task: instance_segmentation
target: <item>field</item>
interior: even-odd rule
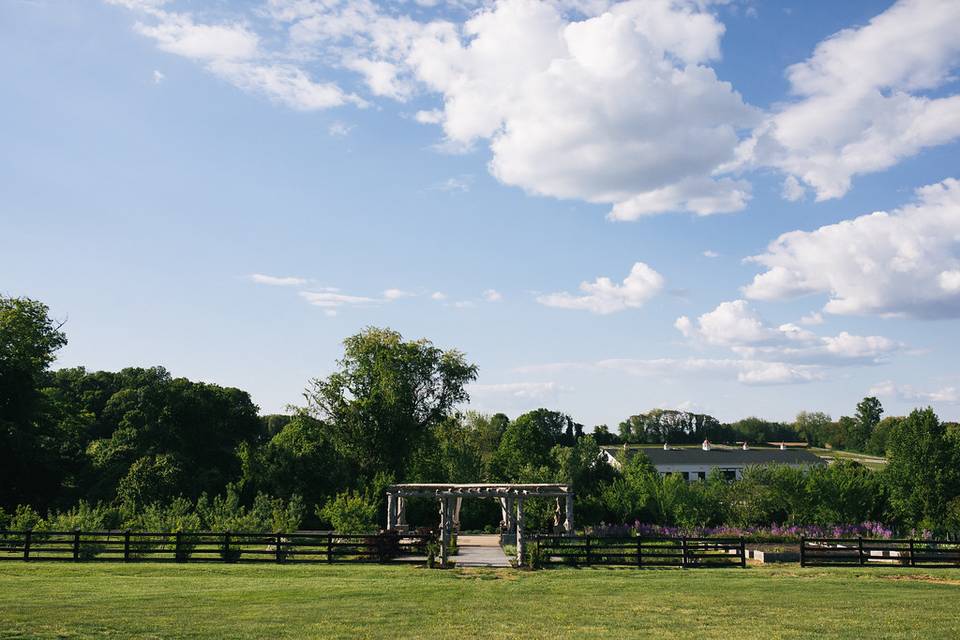
[[[563,569],[535,572],[507,570],[430,570],[410,566],[356,565],[278,566],[274,565],[74,564],[8,562],[0,564],[0,638],[432,638],[691,638],[960,638],[960,571],[930,571],[879,568],[863,569],[800,569],[795,567],[697,570]]]

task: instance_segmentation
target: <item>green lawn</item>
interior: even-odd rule
[[[741,638],[959,638],[960,630],[960,571],[888,569],[800,569],[796,567],[699,570],[561,569],[533,572],[506,570],[430,570],[409,566],[345,565],[291,566],[257,565],[65,564],[8,562],[0,564],[0,638],[432,638]]]

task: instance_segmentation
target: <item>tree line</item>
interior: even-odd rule
[[[159,527],[163,530],[229,529],[288,530],[303,527],[372,530],[384,523],[384,487],[391,482],[562,482],[574,485],[579,524],[640,522],[683,527],[843,524],[879,521],[901,530],[960,531],[960,431],[924,408],[902,418],[884,418],[876,398],[864,398],[853,417],[833,421],[823,413],[801,413],[791,425],[749,418],[727,425],[703,414],[658,410],[629,417],[614,434],[602,425],[590,432],[563,413],[540,408],[515,418],[461,411],[478,370],[459,350],[443,350],[427,340],[408,340],[390,329],[369,328],[344,340],[344,352],[333,374],[309,382],[302,405],[286,415],[261,415],[246,391],[174,377],[162,367],[90,372],[81,367],[51,370],[57,350],[66,344],[66,334],[43,303],[26,298],[0,297],[0,526]],[[642,455],[630,456],[621,469],[604,462],[600,446],[624,443],[689,443],[705,439],[734,442],[798,441],[887,455],[890,463],[878,474],[849,461],[805,473],[778,467],[751,469],[742,481],[731,483],[717,476],[689,486],[676,477],[661,477]],[[501,519],[494,501],[465,501],[461,521],[464,529],[490,527]],[[527,508],[528,523],[537,530],[550,528],[555,506],[543,499]],[[412,500],[408,511],[412,523],[436,524],[435,503]]]

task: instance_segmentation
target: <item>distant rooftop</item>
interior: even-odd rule
[[[707,450],[699,448],[673,448],[666,450],[658,448],[631,449],[631,454],[639,450],[646,455],[654,465],[685,464],[698,465],[732,466],[757,465],[779,463],[797,465],[822,465],[827,463],[818,456],[806,450],[790,449],[724,449],[714,448]]]

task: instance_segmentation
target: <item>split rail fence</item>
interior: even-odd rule
[[[743,538],[700,538],[690,537],[662,538],[584,536],[535,536],[534,540],[542,563],[546,565],[612,565],[642,567],[671,567],[696,568],[746,566],[745,542]]]
[[[800,549],[800,566],[903,566],[933,568],[960,568],[960,542],[945,540],[903,539],[892,539],[888,540],[856,538],[801,538]]]
[[[171,532],[99,531],[0,531],[0,560],[164,562],[259,562],[292,563],[378,562],[403,561],[405,557],[422,557],[427,555],[427,547],[436,537],[431,534],[343,534],[327,532],[262,533],[240,532]]]

